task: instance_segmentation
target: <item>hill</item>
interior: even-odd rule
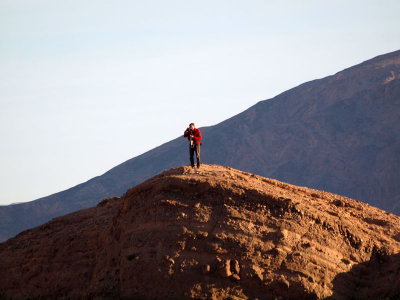
[[[260,102],[241,113],[214,126],[201,128],[204,137],[202,151],[203,162],[228,166],[294,184],[323,190],[351,197],[396,214],[400,214],[400,151],[400,50],[377,57],[328,77],[302,84],[271,99]],[[95,205],[105,197],[120,195],[127,189],[167,169],[188,163],[187,142],[180,137],[144,154],[127,161],[96,178],[65,191],[27,203],[0,207],[0,240],[4,240],[25,229],[36,226],[57,216]]]
[[[348,198],[325,192],[296,186],[229,168],[213,165],[205,165],[197,172],[186,166],[164,172],[127,191],[123,196],[104,200],[94,207],[57,218],[41,226],[26,231],[0,245],[0,298],[52,299],[57,298],[190,299],[274,299],[278,297],[286,299],[320,299],[328,297],[335,299],[363,299],[370,297],[377,299],[395,299],[400,292],[400,217]]]

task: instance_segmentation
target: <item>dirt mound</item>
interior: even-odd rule
[[[194,298],[207,299],[272,299],[276,297],[289,298],[365,298],[365,294],[377,297],[395,297],[400,291],[398,279],[400,274],[400,218],[357,201],[329,193],[296,186],[232,169],[213,165],[204,165],[198,172],[186,167],[169,170],[127,191],[123,197],[103,200],[98,206],[55,219],[39,227],[26,231],[0,245],[0,298],[89,298],[170,299]]]

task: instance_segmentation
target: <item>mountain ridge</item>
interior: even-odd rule
[[[397,155],[400,151],[400,141],[397,133],[400,129],[400,121],[397,116],[400,111],[400,50],[376,57],[327,77],[307,82],[282,93],[271,99],[261,101],[241,113],[213,126],[201,128],[203,135],[202,157],[206,163],[225,165],[298,185],[321,189],[358,199],[394,213],[400,214],[400,189],[396,183],[400,181],[400,176],[397,171],[400,167],[400,160]],[[128,160],[113,168],[103,174],[65,191],[48,196],[26,204],[18,204],[12,207],[0,207],[0,240],[4,240],[27,228],[38,225],[56,216],[96,204],[104,198],[122,194],[126,189],[141,182],[163,170],[188,162],[186,141],[182,138],[177,138],[143,154]]]

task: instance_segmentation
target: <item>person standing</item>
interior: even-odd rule
[[[191,123],[187,129],[185,130],[184,135],[185,138],[188,138],[189,142],[190,150],[190,160],[192,168],[194,168],[194,153],[196,153],[197,163],[197,168],[200,168],[200,149],[202,136],[200,130],[196,128],[194,123]]]

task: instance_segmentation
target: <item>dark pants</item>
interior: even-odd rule
[[[191,166],[194,167],[194,153],[196,152],[197,163],[197,167],[200,167],[200,144],[196,144],[192,147],[190,147],[190,158]]]

